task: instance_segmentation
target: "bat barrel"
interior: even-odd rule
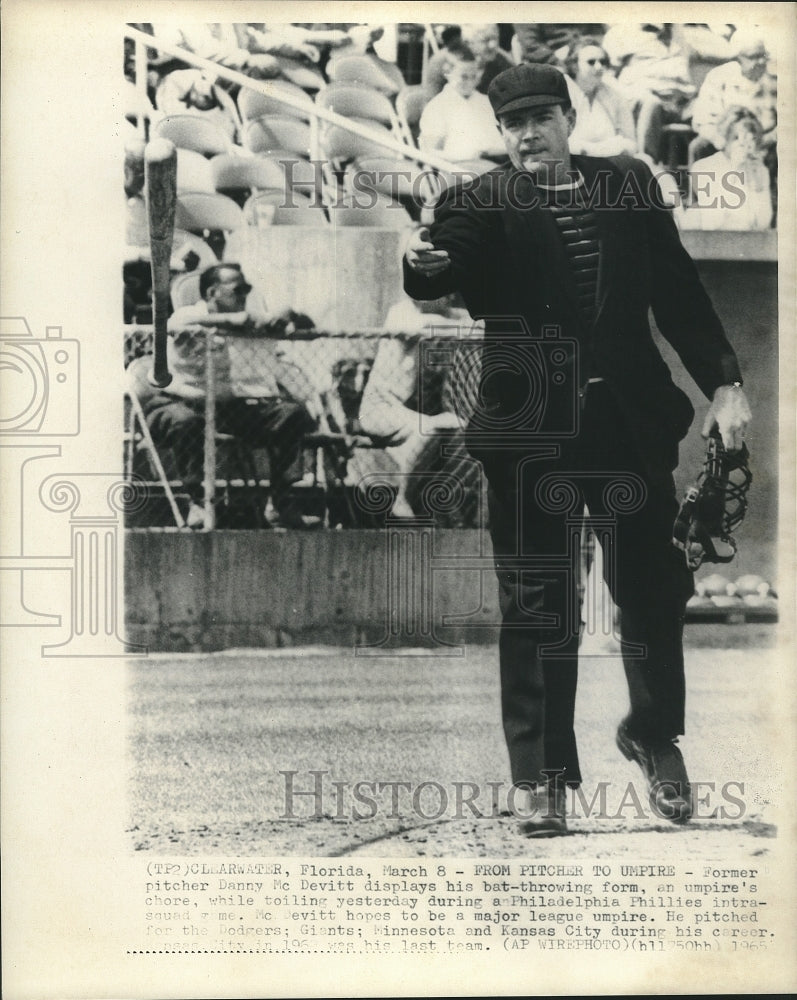
[[[152,384],[162,388],[169,384],[172,378],[168,368],[167,353],[167,323],[169,307],[170,281],[170,260],[172,251],[177,197],[177,155],[175,145],[168,140],[160,138],[149,142],[144,151],[145,169],[145,186],[149,232],[153,302],[154,347],[153,354],[153,368],[149,377]]]

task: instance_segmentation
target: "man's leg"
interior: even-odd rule
[[[568,554],[568,539],[564,516],[541,510],[534,497],[534,484],[539,475],[550,468],[550,463],[532,462],[526,464],[518,486],[513,470],[491,476],[488,494],[490,522],[502,617],[499,645],[503,725],[508,749],[513,783],[519,786],[532,786],[545,780],[544,772],[557,772],[570,785],[577,786],[581,779],[573,724],[576,688],[579,622],[576,575],[565,567]],[[560,557],[563,565],[557,569],[535,565],[537,558],[546,556]],[[557,656],[546,656],[543,647],[556,645]]]
[[[187,403],[163,393],[155,391],[150,397],[141,399],[148,427],[155,443],[170,448],[174,455],[177,472],[193,505],[201,505],[203,500],[204,448],[204,418],[202,413]]]
[[[242,398],[220,404],[220,427],[255,446],[267,447],[269,454],[272,502],[279,515],[290,515],[290,487],[303,477],[303,437],[315,428],[315,423],[305,407],[298,403],[280,399],[259,400],[252,405]]]
[[[678,507],[671,471],[662,467],[654,477],[645,470],[617,408],[605,386],[598,386],[588,400],[584,424],[590,429],[584,443],[586,464],[596,473],[584,483],[587,504],[593,517],[613,517],[613,538],[604,551],[604,576],[619,609],[624,666],[629,690],[630,710],[617,737],[627,742],[620,748],[643,766],[649,780],[672,779],[686,785],[686,773],[673,740],[684,731],[685,681],[684,677],[683,630],[686,603],[693,591],[693,579],[680,552],[672,544],[672,527]],[[624,504],[622,510],[614,512],[606,507],[607,487],[614,479],[619,483],[631,473],[643,484],[638,503]],[[644,764],[627,740],[651,749],[653,758]]]

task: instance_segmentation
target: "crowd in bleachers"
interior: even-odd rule
[[[170,139],[177,148],[178,202],[171,268],[176,279],[223,262],[230,234],[254,226],[371,226],[401,230],[427,219],[429,201],[456,173],[488,170],[505,161],[504,146],[485,92],[494,76],[518,62],[550,64],[564,73],[577,121],[570,141],[572,153],[605,156],[629,154],[649,161],[682,229],[743,230],[774,228],[777,214],[777,154],[776,65],[770,44],[759,31],[727,24],[502,24],[424,25],[318,24],[198,24],[182,27],[156,23],[131,26],[152,38],[144,60],[130,37],[125,51],[125,184],[128,249],[125,268],[125,323],[151,321],[143,160],[145,143],[156,136]],[[342,433],[360,428],[350,399],[344,409]],[[345,117],[356,129],[323,118],[327,111]],[[373,421],[375,393],[366,395],[367,424]],[[333,389],[336,377],[330,370],[326,384]]]

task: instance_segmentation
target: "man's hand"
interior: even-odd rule
[[[450,265],[450,259],[446,250],[437,250],[430,241],[430,235],[428,227],[422,227],[412,233],[408,242],[405,255],[408,264],[412,270],[426,277],[432,277],[446,270]]]
[[[702,428],[702,436],[707,439],[713,427],[717,425],[726,451],[733,452],[740,450],[744,441],[744,434],[752,416],[748,401],[742,387],[734,385],[723,385],[716,389]]]

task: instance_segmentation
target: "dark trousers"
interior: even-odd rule
[[[273,505],[279,511],[285,506],[290,486],[302,477],[303,467],[302,441],[304,435],[314,429],[314,422],[305,408],[300,404],[278,398],[250,400],[240,398],[218,401],[216,405],[216,427],[219,432],[234,435],[251,446],[268,448]],[[156,390],[140,399],[154,442],[171,448],[174,454],[178,475],[194,501],[201,502],[204,462],[204,400],[184,400]]]
[[[671,470],[663,467],[654,477],[646,472],[606,384],[589,385],[583,412],[581,433],[576,441],[562,443],[558,458],[530,456],[518,463],[491,463],[488,471],[490,523],[502,616],[499,645],[503,723],[514,784],[525,785],[542,781],[542,770],[563,772],[563,780],[575,787],[581,780],[574,725],[580,621],[577,543],[584,503],[604,548],[604,578],[620,611],[623,658],[631,704],[626,720],[631,732],[641,738],[672,737],[683,732],[685,688],[682,638],[685,604],[693,592],[693,579],[680,552],[670,543],[677,504]]]

